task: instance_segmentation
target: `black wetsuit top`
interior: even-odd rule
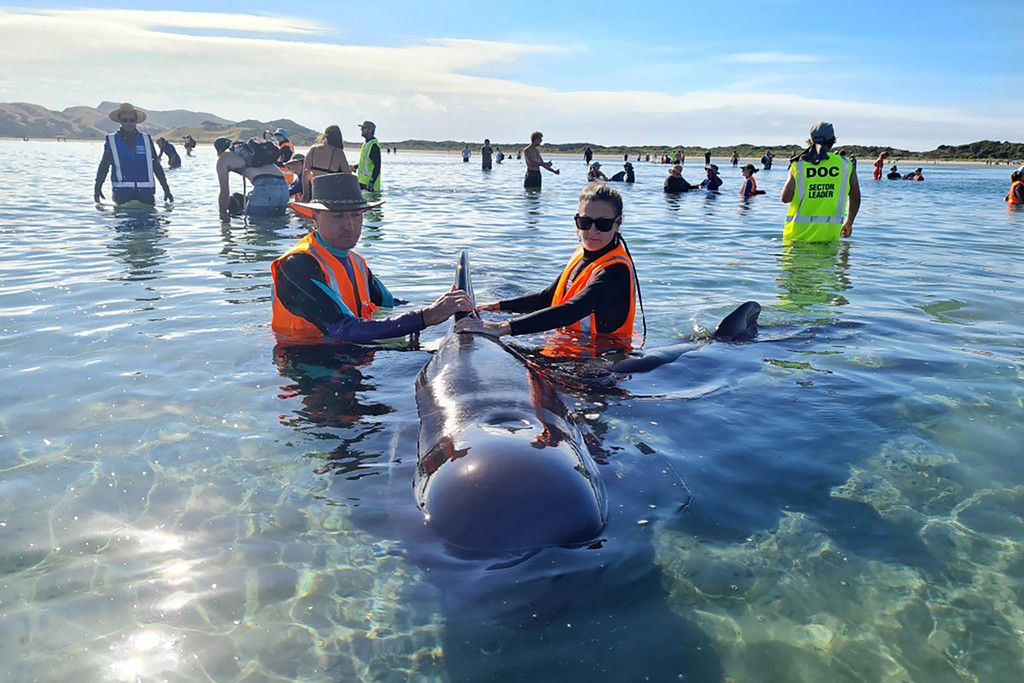
[[[625,323],[630,307],[630,268],[624,264],[616,263],[601,269],[584,289],[571,299],[553,307],[551,303],[558,284],[558,278],[544,290],[513,299],[499,302],[500,310],[528,314],[510,320],[511,334],[517,335],[534,333],[571,325],[590,315],[595,314],[597,333],[612,333]],[[608,246],[596,252],[584,251],[584,256],[570,274],[570,284],[587,265],[615,248],[619,242],[617,236]]]
[[[296,252],[282,260],[276,285],[276,295],[288,311],[309,321],[327,336],[353,342],[364,343],[379,339],[400,337],[420,331],[426,327],[421,311],[414,311],[392,318],[377,320],[367,320],[351,315],[340,308],[337,302],[314,282],[327,283],[316,258],[307,253]],[[385,293],[368,269],[370,299],[374,304],[380,306],[384,304]],[[407,302],[395,299],[394,304],[399,305]]]
[[[696,186],[692,185],[682,177],[668,176],[665,180],[663,188],[665,193],[675,193],[687,191],[698,188]]]

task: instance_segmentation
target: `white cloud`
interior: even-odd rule
[[[354,122],[373,119],[384,141],[409,138],[523,141],[535,127],[544,130],[548,141],[589,141],[612,144],[653,144],[802,143],[812,122],[822,119],[834,122],[841,142],[896,145],[920,149],[986,137],[1009,138],[1018,130],[1011,118],[985,117],[951,107],[929,107],[762,92],[755,89],[697,92],[612,91],[581,88],[566,91],[495,76],[513,74],[521,59],[541,56],[555,64],[567,48],[535,44],[473,40],[439,39],[398,46],[353,45],[330,41],[328,28],[314,22],[261,15],[123,10],[48,10],[0,9],[0,60],[6,72],[0,82],[0,99],[35,102],[53,108],[110,100],[127,101],[157,109],[184,108],[211,112],[228,118],[291,119],[316,129],[337,122],[347,136],[355,136]],[[813,56],[771,52],[730,54],[729,59],[809,61]]]
[[[416,93],[412,99],[413,106],[420,110],[425,112],[440,113],[448,111],[447,107],[437,102],[431,98],[421,93]]]

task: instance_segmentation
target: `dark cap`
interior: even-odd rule
[[[819,143],[825,143],[835,139],[835,135],[833,125],[827,122],[819,122],[811,127],[810,135],[812,142]]]
[[[748,164],[744,166],[742,170],[746,171],[750,171],[752,173],[756,173],[760,170],[757,168],[752,164]]]
[[[313,179],[312,186],[312,198],[310,202],[297,202],[296,205],[316,210],[339,212],[350,212],[361,211],[381,205],[384,201],[366,201],[363,196],[356,176],[350,173],[333,173],[318,176]]]
[[[218,154],[222,153],[231,146],[231,139],[224,137],[220,137],[215,139],[213,145]]]

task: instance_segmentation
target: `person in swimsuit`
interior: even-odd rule
[[[326,127],[315,143],[308,151],[303,161],[301,176],[303,197],[307,202],[311,195],[312,179],[319,175],[330,173],[351,173],[351,167],[345,154],[342,135],[339,125],[331,125]]]
[[[556,175],[560,173],[559,169],[554,169],[551,162],[546,162],[542,157],[540,151],[540,146],[543,141],[543,134],[539,131],[534,131],[531,135],[531,144],[522,150],[522,154],[525,158],[527,170],[524,180],[524,188],[531,189],[540,189],[542,184],[540,169],[542,167]]]
[[[221,220],[226,222],[230,220],[229,204],[231,200],[229,185],[229,173],[234,172],[241,175],[251,183],[252,189],[245,198],[243,211],[246,215],[263,217],[284,215],[290,198],[289,187],[280,168],[274,163],[269,163],[259,166],[247,166],[244,158],[233,150],[231,139],[220,137],[213,142],[218,155],[216,169],[220,190],[218,198],[218,207]]]

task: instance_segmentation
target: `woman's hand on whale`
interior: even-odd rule
[[[491,302],[489,303],[479,304],[476,309],[477,312],[489,311],[493,312],[501,310],[499,302]]]
[[[454,330],[459,333],[479,333],[497,337],[503,336],[511,333],[510,324],[506,322],[497,323],[487,322],[475,317],[465,317],[455,323]]]
[[[422,310],[423,322],[428,326],[433,326],[446,320],[457,312],[473,312],[474,308],[471,300],[466,292],[462,290],[458,290],[453,286],[451,290],[440,297],[432,304]]]

